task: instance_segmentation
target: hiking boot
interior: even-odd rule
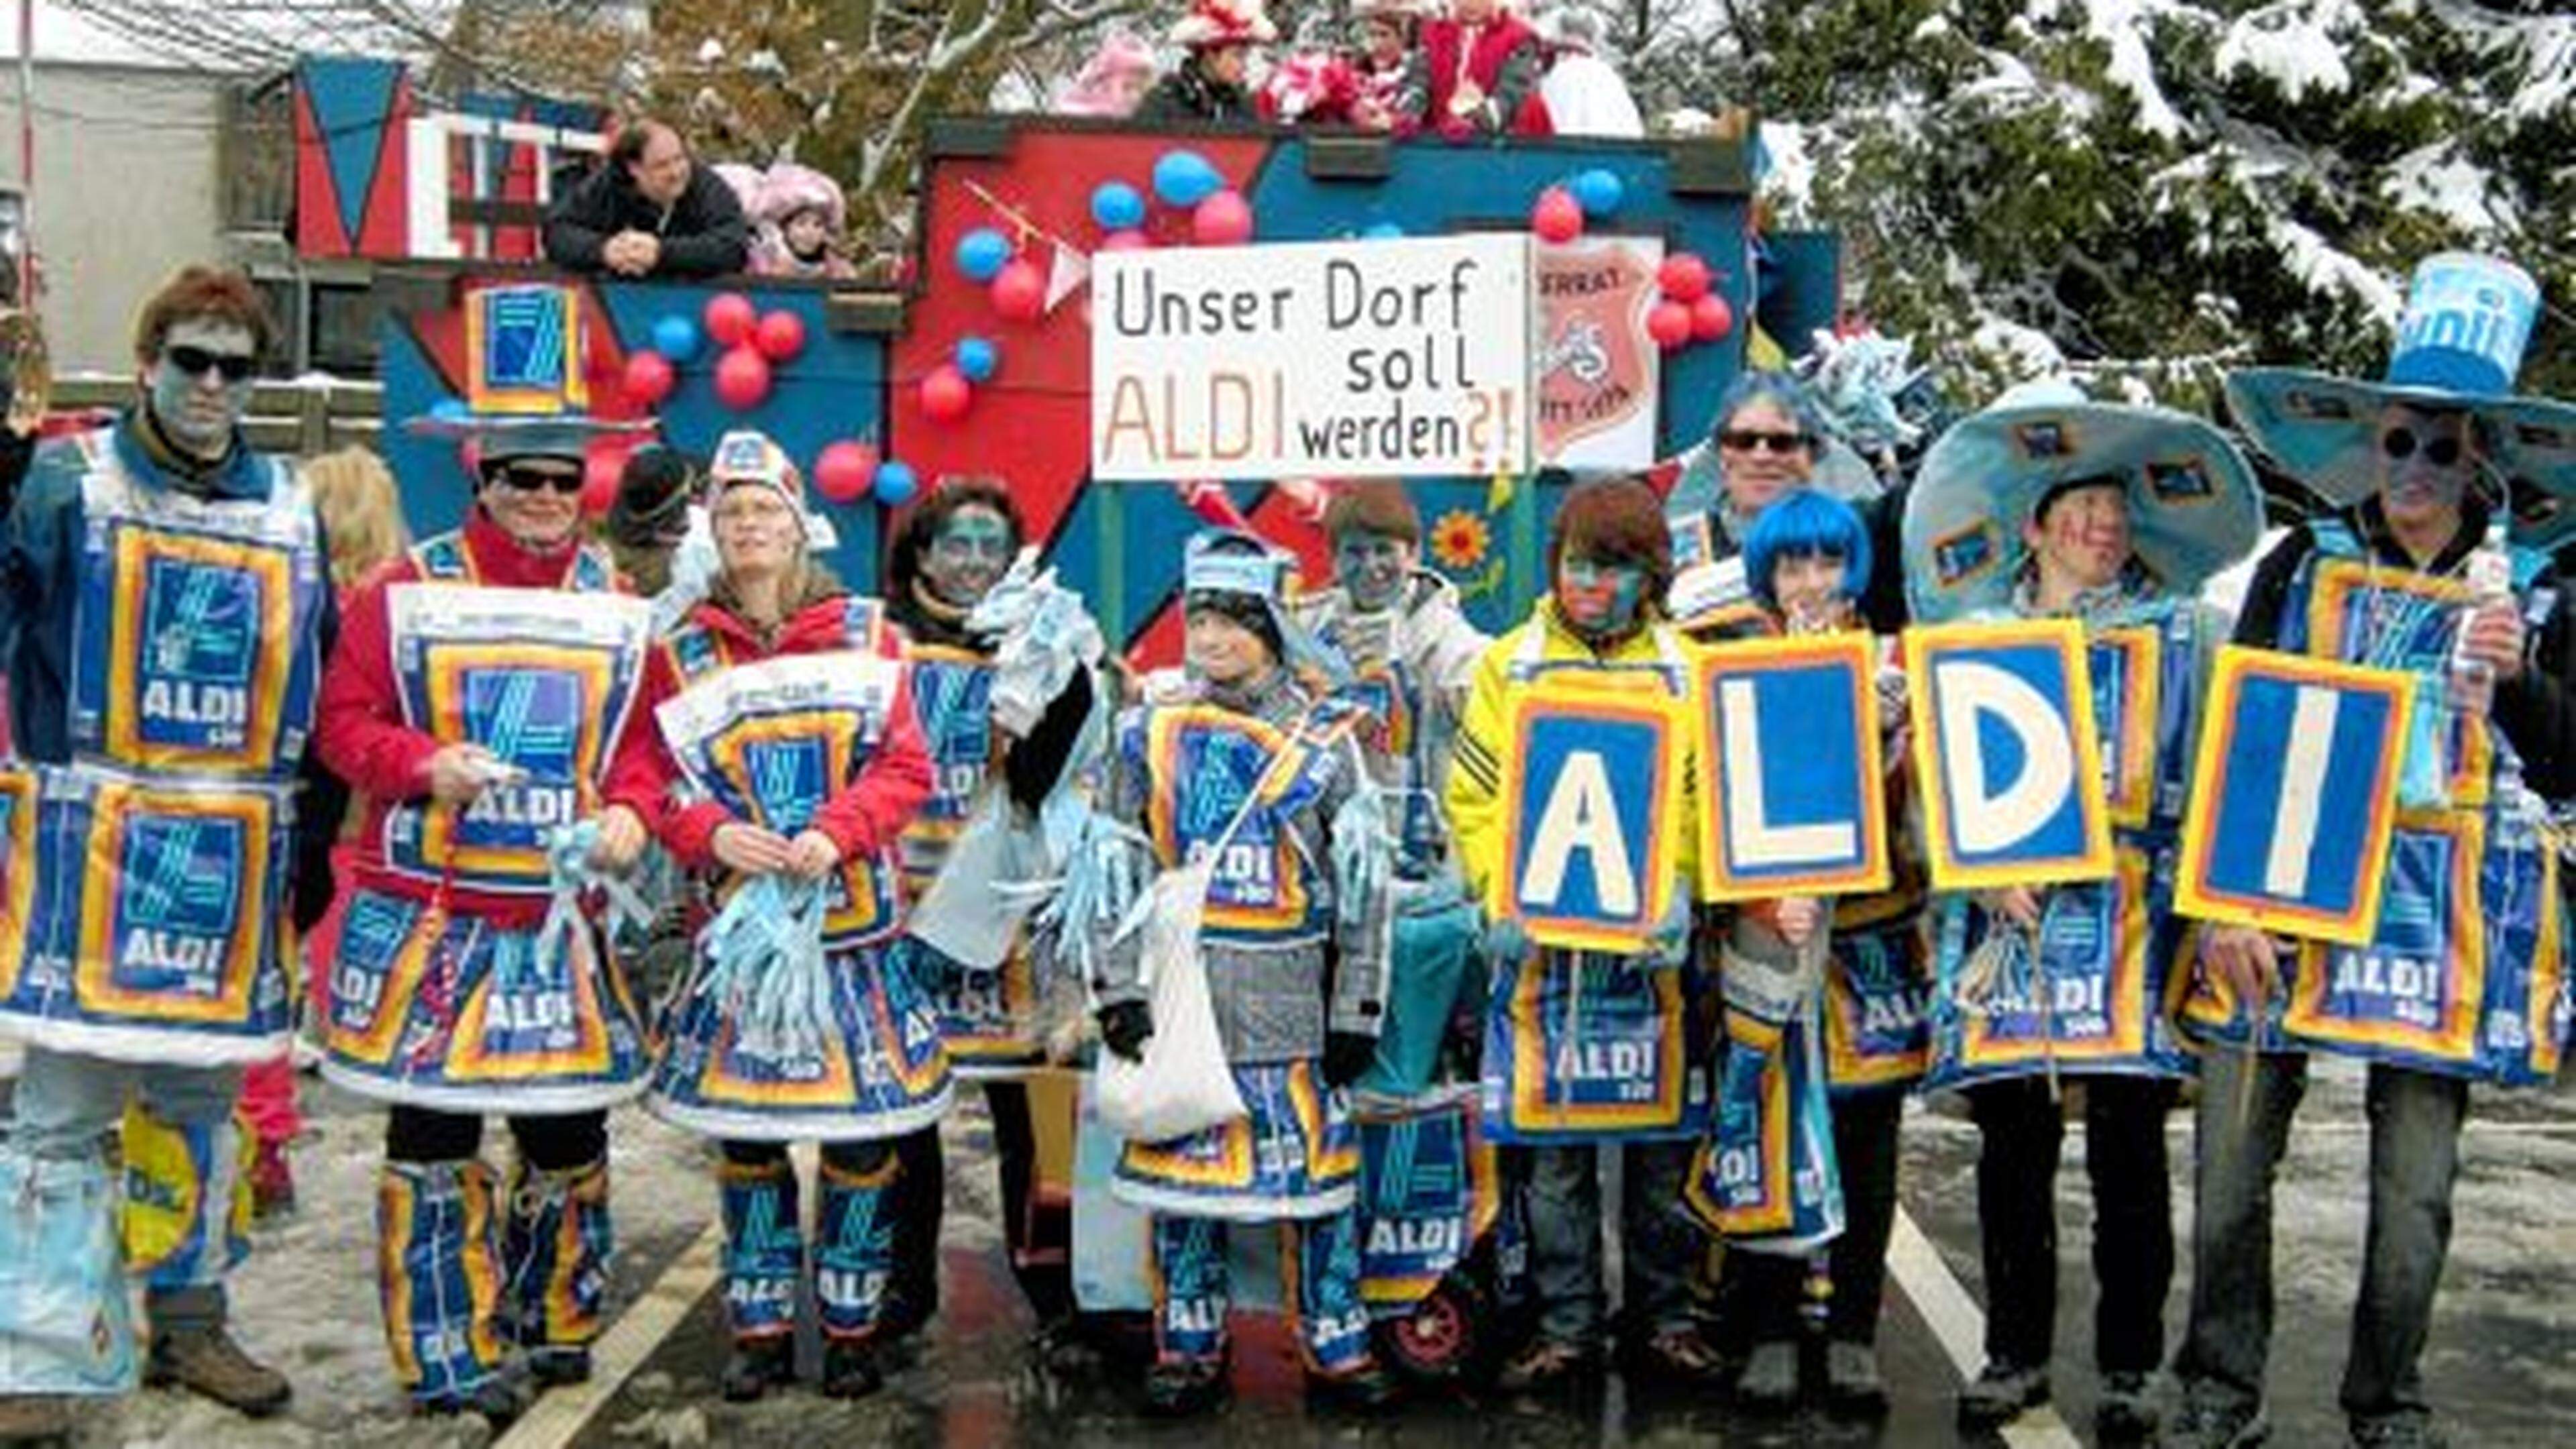
[[[1713,1385],[1724,1375],[1724,1364],[1719,1354],[1694,1327],[1667,1330],[1633,1347],[1628,1357],[1630,1371],[1652,1381],[1675,1386]]]
[[[2178,1418],[2165,1434],[2164,1443],[2174,1449],[2253,1449],[2267,1441],[2268,1421],[2259,1402],[2249,1402],[2207,1394],[2192,1393],[2187,1388]]]
[[[865,1339],[826,1339],[823,1356],[821,1390],[825,1396],[837,1399],[855,1399],[874,1394],[882,1388],[884,1380],[873,1344]]]
[[[1826,1345],[1825,1374],[1828,1406],[1843,1413],[1862,1416],[1884,1414],[1890,1405],[1873,1344],[1833,1338]]]
[[[2408,1413],[2392,1417],[2368,1420],[2354,1419],[2350,1425],[2351,1442],[2356,1449],[2447,1449],[2448,1440],[2433,1427],[2429,1414]]]
[[[179,1386],[253,1418],[271,1417],[284,1409],[292,1397],[291,1385],[282,1374],[248,1357],[221,1323],[154,1329],[144,1381],[155,1386]]]
[[[1800,1393],[1800,1365],[1799,1346],[1791,1340],[1768,1340],[1756,1344],[1736,1382],[1735,1395],[1738,1404],[1754,1411],[1779,1412],[1795,1408]]]
[[[1562,1385],[1590,1371],[1593,1366],[1590,1356],[1575,1346],[1539,1337],[1504,1365],[1495,1378],[1496,1390],[1513,1393],[1537,1392]]]
[[[532,1403],[532,1396],[523,1380],[515,1374],[497,1372],[468,1393],[415,1400],[412,1411],[417,1415],[435,1417],[455,1417],[470,1413],[483,1418],[496,1437],[523,1415]]]
[[[538,1391],[588,1382],[592,1374],[592,1359],[589,1347],[556,1345],[529,1349],[526,1354],[527,1369]]]
[[[2148,1374],[2137,1372],[2116,1372],[2103,1375],[2094,1412],[2097,1438],[2107,1444],[2142,1444],[2152,1442],[2161,1425],[2161,1412],[2153,1394],[2153,1381]]]
[[[771,1388],[785,1386],[794,1382],[794,1335],[783,1333],[734,1339],[720,1378],[720,1393],[727,1402],[755,1402]]]
[[[1160,1362],[1149,1367],[1145,1375],[1143,1409],[1150,1416],[1175,1418],[1195,1416],[1216,1409],[1227,1395],[1228,1381],[1223,1363],[1181,1362]]]
[[[0,1395],[0,1445],[25,1446],[68,1445],[76,1425],[74,1398],[57,1395]]]
[[[296,1191],[285,1142],[264,1140],[257,1143],[248,1176],[255,1220],[264,1221],[293,1212],[296,1206]]]
[[[1997,1428],[2017,1418],[2020,1414],[2050,1400],[2050,1385],[2046,1368],[2018,1366],[2000,1362],[1989,1362],[1974,1381],[1962,1388],[1957,1401],[1957,1421],[1962,1428],[1979,1429]]]
[[[1310,1397],[1330,1407],[1360,1413],[1374,1413],[1392,1406],[1400,1396],[1401,1386],[1393,1375],[1381,1365],[1371,1361],[1356,1369],[1338,1375],[1306,1374],[1306,1388]]]

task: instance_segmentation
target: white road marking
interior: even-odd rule
[[[709,1224],[594,1344],[592,1378],[583,1384],[550,1390],[494,1444],[493,1449],[563,1449],[617,1392],[715,1284],[719,1275],[723,1234],[721,1224]]]
[[[1925,1321],[1963,1382],[1973,1380],[1983,1364],[1984,1315],[1910,1216],[1900,1206],[1894,1220],[1887,1265],[1898,1286]],[[1999,1432],[2003,1442],[2018,1449],[2081,1449],[2081,1443],[2049,1404],[2027,1412]]]

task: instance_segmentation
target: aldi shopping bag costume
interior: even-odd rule
[[[17,756],[0,760],[0,1028],[28,1043],[0,1169],[0,1414],[42,1433],[62,1411],[18,1396],[120,1394],[136,1381],[124,1273],[142,1274],[153,1324],[152,1371],[258,1415],[286,1405],[287,1381],[245,1357],[225,1333],[225,1274],[248,1250],[236,1197],[243,1148],[231,1118],[242,1065],[281,1053],[295,1020],[288,914],[309,925],[328,903],[327,834],[343,798],[307,758],[316,681],[336,625],[320,526],[306,487],[286,463],[253,451],[238,429],[267,322],[256,294],[238,275],[192,267],[148,303],[137,342],[146,395],[110,425],[40,445],[0,542],[0,626]],[[141,1209],[120,1255],[117,1188],[101,1149],[135,1093],[143,1103],[124,1157]]]
[[[648,636],[648,606],[621,593],[606,554],[577,535],[584,445],[602,426],[579,413],[581,312],[574,291],[528,287],[488,289],[469,298],[469,413],[424,421],[419,431],[474,440],[480,450],[476,491],[460,529],[428,539],[357,592],[322,692],[319,751],[368,801],[323,1030],[325,1076],[392,1109],[379,1187],[380,1271],[396,1377],[424,1409],[511,1415],[520,1393],[513,1344],[544,1382],[586,1377],[610,1246],[605,1109],[642,1089],[646,1046],[636,1010],[584,903],[596,873],[642,847],[641,822],[601,810],[606,771],[632,721]],[[484,1114],[507,1113],[520,1152],[505,1185],[477,1157]]]

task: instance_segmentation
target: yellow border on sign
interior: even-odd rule
[[[2108,723],[2118,742],[2116,761],[2121,778],[2107,782],[2110,815],[2113,825],[2135,829],[2146,827],[2153,807],[2157,769],[2157,726],[2161,702],[2162,633],[2157,629],[2142,626],[2124,626],[2097,631],[2090,638],[2090,647],[2125,655],[2118,718]]]
[[[2341,650],[2354,599],[2392,594],[2411,596],[2448,609],[2474,605],[2477,599],[2459,579],[2410,572],[2398,573],[2374,569],[2354,559],[2330,559],[2319,562],[2311,589],[2309,635],[2313,646]],[[2452,768],[2445,785],[2451,802],[2457,808],[2482,809],[2489,803],[2494,749],[2491,721],[2483,714],[2463,711],[2450,720],[2443,744],[2451,751]]]
[[[429,643],[422,666],[429,735],[442,742],[471,741],[465,717],[465,679],[476,671],[571,675],[579,689],[579,704],[572,762],[573,779],[562,783],[576,791],[576,818],[596,812],[604,757],[602,710],[616,688],[616,651],[604,647],[535,645],[522,642],[438,640]],[[544,845],[517,846],[469,844],[463,840],[466,807],[421,809],[420,854],[425,861],[450,863],[458,871],[543,882],[549,876]]]
[[[1964,1013],[1960,1062],[1972,1071],[2053,1059],[2076,1063],[2139,1058],[2147,1051],[2149,1013],[2162,1009],[2162,1001],[2149,1002],[2145,988],[2151,935],[2147,897],[2152,863],[2145,850],[2124,845],[2115,847],[2118,867],[2110,902],[2113,951],[2104,991],[2105,1034],[2091,1038],[2045,1037],[2008,1038],[1992,1035],[1989,1018],[1977,1012]],[[2055,1022],[2053,1008],[2043,1018]]]
[[[84,895],[75,972],[75,998],[81,1009],[113,1021],[243,1025],[251,1021],[256,983],[268,963],[269,935],[280,924],[265,914],[270,873],[275,863],[277,810],[270,798],[253,792],[227,793],[166,790],[111,779],[100,783],[77,858],[91,883]],[[240,829],[243,846],[239,878],[231,884],[241,907],[226,946],[215,994],[200,999],[129,988],[117,981],[119,935],[126,878],[124,854],[128,829],[148,818],[230,821]]]
[[[1915,761],[1924,826],[1926,864],[1935,889],[1949,891],[2109,879],[2114,869],[2107,794],[2103,781],[2098,730],[2093,709],[2087,636],[2081,624],[2071,618],[1946,624],[1909,628],[1903,636]],[[2067,683],[2067,706],[2075,758],[2074,788],[2082,824],[2083,848],[2079,853],[1977,866],[1955,860],[1950,849],[1948,807],[1939,766],[1943,754],[1939,720],[1931,696],[1931,657],[1951,649],[1987,649],[2044,644],[2056,651]]]
[[[283,725],[284,697],[293,663],[290,555],[231,539],[199,538],[126,527],[117,533],[115,567],[118,577],[135,583],[119,592],[111,609],[106,747],[114,758],[152,769],[186,772],[192,769],[235,770],[257,768],[273,758]],[[148,741],[143,737],[141,659],[149,641],[143,638],[146,565],[154,558],[178,561],[206,569],[251,576],[258,586],[258,614],[247,642],[256,655],[245,689],[251,703],[240,748],[227,749]]]
[[[523,285],[480,288],[468,297],[464,310],[467,404],[472,413],[541,417],[564,415],[587,406],[588,398],[582,346],[582,296],[573,287],[545,287],[563,293],[564,384],[561,389],[490,386],[485,375],[489,299],[527,290]]]
[[[1305,749],[1303,734],[1294,736],[1261,719],[1213,705],[1185,704],[1153,709],[1148,718],[1148,758],[1152,778],[1178,786],[1184,728],[1235,734],[1252,741],[1262,752],[1262,773],[1249,784],[1259,809],[1267,810],[1293,786],[1305,768],[1304,760],[1284,761],[1289,751]],[[1291,832],[1273,820],[1272,852],[1276,899],[1268,906],[1224,903],[1211,896],[1204,905],[1203,920],[1208,926],[1254,932],[1292,929],[1305,920],[1310,905]],[[1149,790],[1146,825],[1161,861],[1183,864],[1192,842],[1183,840],[1172,816],[1173,790]]]
[[[1489,904],[1490,915],[1520,919],[1535,944],[1564,949],[1634,953],[1640,951],[1670,906],[1674,855],[1679,843],[1679,788],[1684,769],[1676,747],[1684,740],[1670,696],[1650,697],[1634,688],[1586,684],[1562,673],[1542,677],[1516,694],[1510,724],[1511,745],[1503,769],[1504,862],[1489,888],[1498,898]],[[1520,835],[1525,801],[1522,786],[1531,726],[1544,716],[1610,720],[1647,725],[1655,731],[1656,772],[1646,821],[1647,841],[1642,917],[1631,931],[1577,918],[1533,915],[1522,909],[1516,896],[1522,867]]]
[[[0,794],[13,802],[8,818],[6,839],[0,839],[0,1001],[15,996],[24,962],[26,938],[31,923],[37,877],[42,866],[36,854],[38,791],[36,775],[24,769],[0,769]]]
[[[2427,1028],[2400,1022],[2374,1022],[2333,1015],[2326,1009],[2333,975],[2330,947],[2319,942],[2302,942],[2289,988],[2282,1030],[2292,1041],[2405,1052],[2465,1066],[2478,1058],[2478,1032],[2484,1018],[2488,956],[2481,882],[2486,851],[2485,818],[2479,814],[2445,811],[2404,812],[2396,826],[2421,835],[2447,837],[2451,843],[2447,936],[2453,960],[2431,964],[2449,971],[2450,990],[2439,1027]],[[2380,892],[2375,882],[2370,896],[2375,903]]]
[[[1690,708],[1697,721],[1707,784],[1695,813],[1700,898],[1712,902],[1884,891],[1892,881],[1885,798],[1885,764],[1875,680],[1876,654],[1874,637],[1857,631],[1825,635],[1742,640],[1692,648]],[[1851,711],[1859,738],[1861,845],[1859,862],[1840,868],[1739,878],[1728,866],[1720,841],[1727,772],[1716,699],[1720,677],[1821,664],[1840,665],[1849,671]]]
[[[2413,682],[2408,674],[2229,644],[2220,648],[2211,681],[2180,840],[2174,909],[2183,916],[2357,946],[2367,945],[2374,936],[2395,823],[2398,782],[2413,703]],[[2225,780],[2224,761],[2244,680],[2250,675],[2382,696],[2391,706],[2363,819],[2362,878],[2350,910],[2330,912],[2215,891],[2205,883],[2216,846],[2213,833]],[[2346,828],[2339,810],[2336,829]]]

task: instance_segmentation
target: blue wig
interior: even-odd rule
[[[1742,546],[1747,584],[1760,603],[1771,610],[1779,608],[1773,586],[1774,567],[1783,559],[1820,556],[1839,560],[1845,565],[1841,591],[1844,598],[1857,600],[1867,588],[1871,567],[1871,549],[1866,525],[1848,504],[1811,489],[1798,489],[1779,498],[1760,513]]]

